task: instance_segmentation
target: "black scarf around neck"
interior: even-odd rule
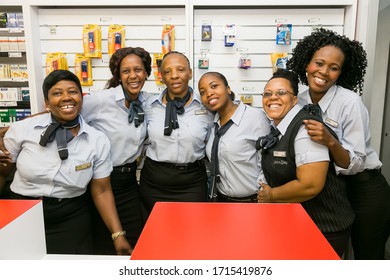
[[[263,149],[266,150],[271,148],[276,145],[279,140],[280,131],[278,129],[271,125],[270,129],[270,133],[268,135],[260,137],[258,139],[256,142],[255,146],[257,150]]]
[[[138,127],[144,120],[144,111],[142,105],[143,104],[139,101],[139,97],[135,100],[131,100],[124,87],[122,86],[123,91],[125,99],[129,102],[130,106],[129,107],[128,122],[131,123],[134,121],[135,126]]]
[[[169,95],[167,89],[163,90],[167,101],[165,118],[164,135],[168,136],[171,135],[173,129],[175,129],[179,128],[179,125],[177,115],[182,115],[185,111],[184,107],[191,97],[192,91],[190,87],[186,95],[182,98],[176,97],[172,100]]]
[[[74,136],[72,134],[69,129],[76,127],[79,123],[79,115],[73,120],[68,122],[62,123],[58,122],[58,120],[51,114],[52,123],[47,127],[45,131],[41,136],[39,144],[45,147],[49,143],[53,142],[56,138],[57,147],[60,158],[64,160],[68,158],[68,154],[67,143],[72,140]]]

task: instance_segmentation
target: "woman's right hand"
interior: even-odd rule
[[[4,137],[9,128],[10,127],[3,127],[1,128],[0,129],[0,164],[4,165],[7,164],[12,163],[12,159],[9,152],[5,147],[4,142]]]

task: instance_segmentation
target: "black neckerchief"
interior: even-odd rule
[[[176,97],[172,100],[169,95],[166,88],[163,93],[164,95],[165,93],[167,103],[166,106],[165,122],[164,131],[164,135],[168,136],[171,135],[173,129],[175,129],[179,128],[178,120],[177,117],[178,113],[180,115],[184,113],[185,111],[184,107],[187,102],[188,102],[190,98],[192,93],[192,89],[190,87],[186,95],[182,98]]]
[[[55,138],[56,140],[59,155],[62,161],[68,158],[68,154],[67,143],[72,140],[74,136],[72,134],[69,129],[73,128],[79,125],[79,115],[73,120],[68,122],[62,123],[58,122],[58,121],[51,113],[52,122],[46,129],[42,135],[39,143],[41,146],[45,146],[49,143],[53,142]]]
[[[279,140],[279,135],[281,134],[279,130],[275,128],[271,124],[270,132],[268,135],[257,138],[259,139],[256,141],[256,145],[255,145],[257,150],[264,149],[264,150],[269,149],[276,145]]]
[[[128,122],[131,123],[134,121],[135,127],[138,127],[144,120],[144,111],[141,103],[138,98],[135,100],[131,100],[125,89],[122,84],[122,87],[125,98],[129,103],[129,107]]]

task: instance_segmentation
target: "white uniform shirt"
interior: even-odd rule
[[[361,99],[356,93],[334,84],[322,98],[318,105],[321,107],[323,120],[337,135],[342,146],[349,152],[350,158],[350,163],[347,169],[336,166],[336,172],[347,175],[352,175],[367,169],[376,169],[381,167],[382,165],[376,153],[371,146],[370,142],[369,117],[368,112]],[[299,102],[303,105],[312,103],[308,89],[304,92],[299,94]]]
[[[133,120],[132,124],[128,122],[128,114],[129,110],[125,105],[125,99],[122,87],[119,86],[105,90],[90,93],[84,96],[83,107],[81,114],[87,123],[103,133],[109,138],[111,145],[111,159],[114,166],[119,166],[133,162],[141,155],[144,142],[147,136],[145,121],[136,128]],[[145,101],[153,95],[145,92],[140,92],[139,99],[145,109]]]
[[[185,113],[177,116],[179,125],[179,128],[173,129],[170,136],[164,136],[165,117],[166,105],[162,103],[163,92],[157,97],[151,98],[145,111],[146,117],[148,136],[149,134],[148,145],[146,152],[146,156],[155,161],[161,162],[182,163],[190,163],[204,158],[206,142],[210,132],[214,115],[203,106],[200,101],[200,97],[195,93],[192,94],[192,99],[189,104],[185,106]]]
[[[51,122],[51,114],[43,114],[12,123],[4,138],[5,146],[11,154],[13,162],[16,162],[16,171],[11,187],[11,191],[25,196],[38,197],[42,196],[60,198],[70,198],[82,195],[86,190],[88,184],[92,178],[96,179],[108,177],[112,170],[112,164],[110,158],[110,144],[108,138],[102,133],[91,127],[80,116],[80,129],[77,136],[75,137],[67,144],[69,155],[68,159],[61,160],[58,153],[56,141],[49,143],[44,147],[39,144],[41,134],[45,131],[47,127]]]
[[[232,197],[243,197],[255,194],[258,190],[259,186],[258,181],[265,181],[261,166],[261,151],[256,150],[255,145],[258,138],[269,133],[270,123],[264,112],[259,109],[251,107],[239,102],[238,106],[231,119],[234,123],[220,139],[218,150],[219,169],[221,181],[217,186],[219,191],[223,194]],[[214,137],[215,128],[213,127],[206,149],[208,158],[211,159],[211,153]],[[220,117],[217,112],[214,120],[220,127]]]

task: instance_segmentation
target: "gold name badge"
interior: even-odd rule
[[[91,167],[92,163],[91,165],[91,162],[87,162],[89,163],[85,163],[80,165],[75,166],[75,171],[78,171],[86,169]]]
[[[339,124],[337,124],[339,123],[329,118],[326,118],[325,121],[325,123],[333,127],[337,128]]]
[[[200,110],[195,110],[195,115],[206,115],[207,113],[207,109],[198,109]]]
[[[274,151],[273,153],[274,157],[285,157],[283,158],[287,157],[286,152],[287,151]]]

